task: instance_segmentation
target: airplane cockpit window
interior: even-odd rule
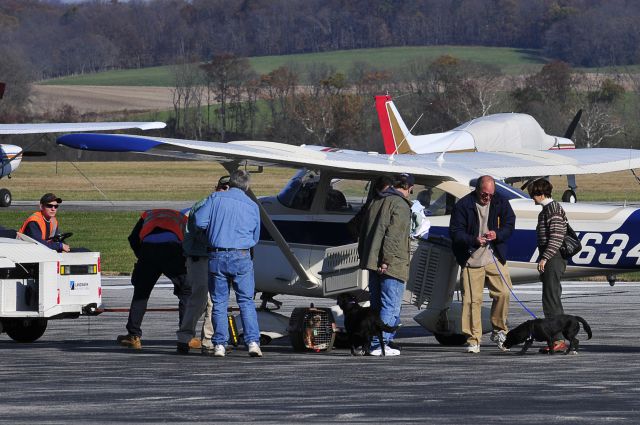
[[[301,169],[293,176],[277,196],[278,201],[288,208],[303,210],[310,210],[319,182],[319,173],[313,170]]]
[[[369,181],[365,180],[339,179],[332,179],[330,188],[328,190],[325,205],[325,210],[329,212],[351,212],[359,210],[366,200],[368,192],[368,187]]]
[[[424,186],[420,189],[417,185],[414,189],[414,195],[411,196],[412,200],[418,200],[425,208],[424,212],[426,216],[438,216],[445,215],[450,213],[450,205],[452,201],[455,202],[455,198],[451,195],[436,187]]]

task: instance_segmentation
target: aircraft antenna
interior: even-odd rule
[[[445,150],[443,150],[436,160],[438,164],[442,164],[444,161],[444,154],[449,151],[455,142],[457,137],[454,137]]]
[[[111,206],[115,206],[115,205],[106,195],[93,181],[86,176],[74,162],[70,161],[67,161],[92,185],[95,188]]]
[[[111,206],[115,206],[115,205],[107,196],[89,177],[83,173],[80,169],[74,162],[70,160],[65,157],[65,160],[71,164],[85,180],[86,180],[94,187]]]
[[[407,137],[406,135],[397,146],[393,153],[389,156],[389,160],[393,162],[395,154],[399,151],[400,146],[406,141]],[[411,133],[422,117],[423,117],[424,113],[422,113],[418,118],[413,125],[409,130],[409,134],[411,134]]]

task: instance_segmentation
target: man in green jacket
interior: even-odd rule
[[[404,285],[409,275],[410,251],[409,238],[411,214],[411,203],[408,198],[414,184],[414,178],[409,174],[401,174],[395,177],[393,186],[381,193],[379,197],[371,202],[363,220],[359,242],[360,268],[369,270],[369,289],[372,309],[380,312],[380,319],[389,326],[398,326]],[[383,337],[385,344],[385,355],[390,356],[399,355],[400,351],[387,345],[393,334],[384,332]],[[380,342],[375,336],[372,341],[370,354],[376,356],[382,355]]]

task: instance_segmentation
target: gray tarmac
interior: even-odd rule
[[[180,357],[174,353],[177,312],[148,312],[144,320],[142,353],[116,346],[115,336],[125,332],[126,313],[105,313],[97,317],[52,321],[44,337],[32,344],[18,344],[1,334],[0,401],[0,423],[158,423],[162,422],[185,423],[261,422],[272,423],[331,422],[366,423],[403,422],[466,424],[503,423],[637,423],[640,419],[640,363],[637,358],[640,353],[640,283],[619,283],[614,287],[598,282],[565,282],[563,300],[567,312],[584,316],[594,330],[593,340],[580,333],[581,353],[575,356],[537,354],[538,343],[526,356],[501,352],[486,339],[479,355],[465,354],[460,347],[444,347],[411,319],[418,311],[414,306],[404,306],[398,340],[402,347],[401,357],[351,357],[347,349],[336,349],[327,353],[294,353],[286,337],[263,347],[264,358],[249,358],[245,350],[237,349],[224,358],[210,358],[195,354]],[[104,278],[103,301],[107,307],[128,307],[132,291],[127,278]],[[541,311],[540,284],[517,286],[516,295],[537,314]],[[149,307],[174,307],[177,302],[165,280],[153,292]],[[283,296],[284,305],[280,312],[288,315],[295,306],[330,306],[332,301]],[[529,319],[528,314],[512,299],[510,321],[512,326]]]

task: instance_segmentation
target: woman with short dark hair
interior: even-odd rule
[[[551,195],[553,187],[551,183],[543,178],[535,181],[529,186],[528,190],[531,197],[537,205],[542,205],[542,209],[538,216],[538,221],[536,229],[538,250],[540,255],[538,265],[538,269],[542,283],[542,302],[545,318],[555,317],[564,313],[561,298],[562,290],[561,279],[566,269],[567,261],[562,257],[560,250],[567,232],[567,221],[565,212],[560,204],[552,199]],[[554,336],[554,352],[566,351],[567,347],[561,333]],[[550,347],[545,347],[540,352],[548,352]]]

